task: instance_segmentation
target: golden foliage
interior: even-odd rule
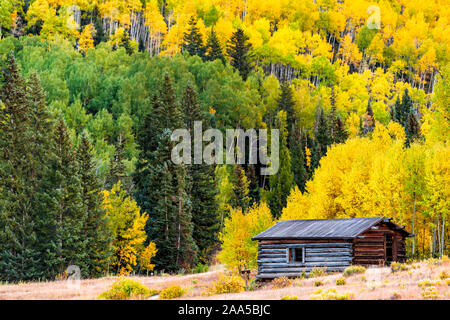
[[[228,269],[236,272],[246,268],[252,268],[256,267],[257,252],[258,246],[256,241],[252,241],[251,238],[256,235],[272,226],[274,223],[270,210],[265,202],[252,207],[244,214],[241,209],[232,209],[229,217],[225,219],[224,227],[219,236],[222,243],[222,249],[218,255],[218,259],[227,266]]]
[[[141,214],[140,210],[135,201],[131,199],[121,187],[120,182],[113,186],[112,191],[103,191],[104,200],[103,201],[103,206],[106,212],[114,239],[112,243],[114,254],[110,265],[116,269],[118,274],[123,275],[131,273],[138,262],[138,258],[143,263],[142,267],[148,270],[152,270],[151,259],[156,253],[156,247],[154,243],[151,243],[144,249],[144,243],[147,237],[144,229],[149,215],[145,212]]]

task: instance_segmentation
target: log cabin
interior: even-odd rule
[[[326,272],[342,271],[351,264],[367,266],[376,265],[389,265],[392,261],[404,262],[406,258],[405,239],[414,235],[406,231],[404,227],[394,224],[390,218],[380,217],[365,217],[363,218],[339,219],[317,219],[281,221],[272,227],[253,237],[252,240],[258,241],[258,272],[257,279],[271,279],[282,276],[293,277],[298,277],[303,273],[307,275],[315,267],[326,267]]]

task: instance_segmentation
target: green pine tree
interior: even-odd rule
[[[261,199],[261,189],[259,183],[259,177],[258,177],[256,172],[255,165],[251,164],[249,164],[246,173],[247,179],[249,182],[249,193],[250,201],[249,206],[251,206],[256,203],[259,203]]]
[[[344,122],[343,122],[339,116],[336,119],[334,131],[334,138],[333,142],[336,143],[344,143],[348,138],[348,133],[346,130]]]
[[[420,125],[415,114],[411,112],[408,117],[408,119],[406,129],[406,146],[409,147],[412,142],[420,138]]]
[[[79,164],[78,171],[82,192],[82,206],[83,210],[87,215],[83,225],[83,234],[88,244],[86,247],[86,264],[85,275],[91,277],[96,277],[103,274],[109,258],[112,253],[110,245],[112,238],[105,212],[102,206],[101,183],[96,173],[96,165],[93,156],[93,148],[86,134],[83,132],[77,151],[77,159]]]
[[[87,274],[88,267],[87,262],[87,253],[85,249],[89,244],[85,236],[83,228],[87,215],[83,208],[82,195],[78,164],[76,154],[71,142],[64,120],[60,116],[55,132],[53,145],[53,149],[55,153],[55,160],[53,165],[52,184],[56,190],[55,201],[55,210],[51,212],[49,218],[53,220],[52,228],[54,232],[51,246],[47,250],[45,254],[45,262],[48,270],[52,277],[53,277],[65,271],[69,265],[76,265],[81,268],[82,273]]]
[[[235,166],[234,176],[233,191],[233,195],[231,201],[231,206],[234,208],[240,208],[244,211],[250,206],[249,187],[250,183],[247,178],[244,170],[240,164]]]
[[[205,55],[206,49],[203,44],[203,40],[201,35],[197,26],[197,19],[192,15],[188,23],[189,26],[187,31],[184,33],[182,47],[182,51],[185,51],[189,53],[189,55],[194,56],[196,55],[205,60]]]
[[[289,145],[289,149],[291,153],[292,160],[291,161],[295,184],[299,187],[299,188],[303,193],[305,190],[305,185],[308,178],[304,151],[304,147],[302,143],[302,134],[299,128],[294,128],[293,134],[292,134]]]
[[[149,217],[146,228],[148,236],[148,241],[154,241],[158,249],[158,253],[153,260],[158,270],[175,271],[181,268],[189,269],[196,263],[198,249],[193,239],[193,228],[190,198],[186,191],[186,168],[182,165],[175,165],[171,160],[171,153],[175,143],[169,139],[173,130],[185,127],[183,123],[181,114],[169,76],[166,73],[158,100],[154,99],[153,108],[144,121],[150,127],[138,132],[138,140],[141,144],[141,153],[135,176],[135,198],[143,211],[149,212]]]
[[[408,122],[408,118],[410,113],[413,112],[413,103],[411,98],[410,98],[408,89],[405,89],[401,102],[399,98],[397,96],[397,99],[393,109],[392,115],[392,119],[397,122],[401,124],[405,129],[406,127]]]
[[[41,195],[41,191],[32,174],[36,173],[40,178],[40,174],[46,172],[42,166],[33,167],[41,162],[37,153],[35,159],[33,153],[38,150],[39,142],[33,140],[31,101],[30,102],[25,79],[20,75],[14,55],[9,54],[7,68],[3,73],[3,83],[0,89],[0,99],[3,105],[0,115],[0,280],[13,282],[32,280],[44,277],[41,252],[39,250],[39,243],[37,231],[39,227],[38,223],[39,209],[36,205]]]
[[[204,263],[209,260],[211,251],[218,242],[218,235],[220,221],[216,199],[217,191],[215,177],[215,165],[201,164],[192,164],[187,166],[186,190],[191,200],[192,206],[192,219],[194,226],[193,237],[198,248],[199,252],[199,257]],[[205,124],[207,122],[202,120],[201,109],[195,92],[189,83],[184,93],[181,105],[184,117],[184,122],[192,137],[193,137],[194,121],[200,121]],[[194,142],[192,141],[192,150],[194,150]]]
[[[291,87],[288,81],[285,79],[282,80],[280,88],[281,90],[280,94],[277,100],[278,106],[278,110],[282,110],[286,112],[287,119],[288,141],[291,136],[294,129],[295,124],[296,120],[296,116],[294,110],[295,103],[294,101],[293,92]]]
[[[226,60],[223,51],[214,28],[212,28],[207,40],[206,49],[206,60],[210,61],[214,61],[218,59],[222,61],[223,64],[226,64]]]
[[[274,218],[279,218],[282,212],[282,209],[286,206],[288,197],[294,184],[294,176],[291,170],[291,155],[287,143],[286,114],[284,111],[280,111],[276,121],[276,125],[279,131],[280,146],[279,157],[279,169],[277,174],[270,176],[269,181],[270,190],[267,196],[269,207]]]
[[[234,68],[238,70],[243,80],[246,81],[249,74],[252,69],[250,59],[250,54],[251,44],[248,42],[249,38],[244,33],[243,29],[239,29],[233,33],[231,38],[228,43],[227,48],[227,52],[231,59],[231,64]]]
[[[117,182],[121,181],[124,190],[131,192],[131,187],[132,183],[130,178],[127,173],[127,169],[124,162],[125,158],[124,151],[125,153],[124,146],[124,142],[122,134],[120,134],[117,141],[115,148],[115,152],[114,156],[110,160],[109,173],[106,180],[106,188],[111,189]]]
[[[317,155],[318,160],[319,160],[326,155],[328,146],[331,145],[331,141],[330,128],[327,117],[325,115],[323,108],[318,107],[315,126],[315,131],[314,129],[316,143],[315,147],[315,151]]]

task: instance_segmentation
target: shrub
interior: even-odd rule
[[[345,269],[343,274],[345,275],[343,276],[347,276],[347,277],[352,275],[355,274],[365,273],[366,269],[366,268],[362,266],[354,265],[355,266],[350,266]]]
[[[433,286],[440,285],[440,281],[438,280],[434,281],[428,280],[422,280],[417,283],[419,287],[421,287],[423,291],[426,287],[431,287]]]
[[[440,298],[440,295],[439,295],[437,290],[436,287],[432,286],[430,287],[428,287],[423,290],[422,295],[424,299],[436,299]]]
[[[311,278],[325,276],[326,274],[326,267],[320,268],[322,267],[314,267],[310,272],[308,277]]]
[[[238,293],[244,291],[245,285],[245,281],[238,276],[229,276],[221,275],[217,281],[207,288],[203,295],[211,295],[227,293]]]
[[[351,293],[339,294],[334,288],[324,291],[321,289],[319,289],[311,294],[310,296],[311,300],[349,300],[353,298],[353,293]]]
[[[336,285],[340,286],[341,285],[345,285],[346,283],[346,279],[343,277],[336,279]]]
[[[257,289],[261,286],[259,282],[256,281],[256,279],[250,279],[252,280],[248,281],[248,285],[247,290],[249,291],[253,291]]]
[[[186,292],[187,290],[177,285],[172,285],[162,290],[159,295],[159,299],[172,299],[177,298],[183,296]]]
[[[271,281],[272,287],[278,289],[288,287],[292,285],[293,284],[293,280],[288,278],[288,277],[283,276],[281,277],[275,278],[275,279]]]
[[[206,264],[198,263],[195,268],[194,268],[192,272],[195,273],[204,273],[209,271],[209,266]]]
[[[444,270],[445,271],[443,271],[439,274],[439,278],[442,280],[444,280],[450,278],[450,273]]]
[[[302,286],[303,284],[303,278],[300,277],[298,278],[293,279],[292,284],[293,286],[298,287]]]
[[[406,271],[410,269],[410,266],[406,264],[404,264],[397,262],[392,262],[391,265],[391,270],[393,273],[401,271]]]
[[[318,287],[323,285],[323,282],[321,280],[317,280],[315,281],[314,282],[314,286]]]
[[[300,299],[296,296],[284,296],[280,299],[283,300],[298,300]]]
[[[391,295],[391,299],[394,300],[400,299],[401,297],[401,295],[397,292],[393,292]]]
[[[113,283],[112,287],[98,296],[98,299],[115,300],[140,299],[148,298],[146,297],[159,293],[155,290],[151,290],[140,282],[130,279],[122,278]]]

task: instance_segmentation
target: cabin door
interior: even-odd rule
[[[386,264],[389,265],[390,265],[393,260],[393,236],[390,234],[385,234],[385,250]]]

